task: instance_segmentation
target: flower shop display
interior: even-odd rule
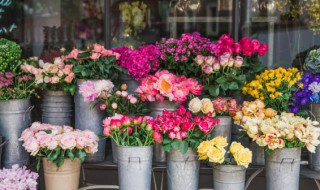
[[[11,189],[28,190],[37,190],[37,180],[39,176],[38,173],[33,172],[29,170],[24,166],[22,167],[17,166],[19,165],[13,165],[12,168],[0,170],[0,189],[7,190]]]
[[[106,138],[110,138],[117,144],[118,164],[118,169],[119,185],[121,190],[127,190],[132,189],[133,186],[136,189],[150,189],[151,187],[152,158],[153,153],[152,146],[154,142],[152,126],[149,124],[153,119],[149,116],[137,116],[132,118],[121,114],[117,114],[111,117],[107,117],[103,122],[103,134]]]
[[[30,116],[32,108],[29,98],[33,95],[36,95],[34,87],[35,81],[33,77],[28,74],[23,72],[20,67],[22,63],[20,59],[22,50],[19,45],[12,41],[4,39],[0,39],[0,47],[1,51],[0,56],[0,134],[4,137],[4,141],[7,141],[3,148],[3,158],[2,156],[3,167],[7,168],[11,168],[12,165],[19,164],[19,166],[26,165],[29,161],[29,155],[21,146],[22,143],[18,142],[18,137],[24,129],[30,125],[31,120]]]
[[[65,64],[63,55],[60,57],[55,57],[53,63],[47,62],[46,63],[42,60],[40,60],[36,57],[32,57],[24,63],[21,67],[21,69],[28,73],[32,74],[35,78],[36,84],[40,89],[44,90],[42,103],[41,107],[42,113],[42,122],[57,125],[73,125],[73,99],[71,95],[73,95],[75,91],[75,87],[74,82],[75,75],[72,70],[73,64]]]
[[[84,101],[83,97],[79,92],[79,86],[84,82],[88,80],[110,79],[117,83],[119,76],[123,71],[123,70],[120,66],[116,64],[116,60],[120,59],[120,54],[110,50],[105,49],[102,45],[98,44],[94,44],[93,47],[88,47],[88,50],[83,51],[76,49],[72,50],[65,58],[67,63],[73,64],[73,71],[75,74],[77,81],[76,91],[74,96],[75,108],[75,128],[83,130],[85,129],[89,129],[93,131],[97,134],[101,134],[102,130],[100,126],[103,119],[106,114],[97,107],[89,108],[89,102]],[[100,139],[99,144],[99,148],[98,152],[92,155],[86,157],[86,162],[99,162],[105,160],[105,143],[106,143],[104,139]]]
[[[187,111],[184,106],[180,106],[176,111],[170,111],[164,110],[162,115],[160,115],[150,123],[154,131],[153,136],[156,141],[161,144],[164,150],[168,152],[167,162],[168,190],[191,189],[189,190],[198,189],[199,166],[199,162],[197,159],[195,150],[201,142],[207,139],[215,125],[219,124],[219,120],[206,116],[192,116],[191,112]]]
[[[296,86],[297,82],[301,80],[301,76],[297,68],[290,68],[286,69],[279,67],[281,68],[266,70],[259,75],[257,75],[255,79],[245,85],[242,89],[243,94],[247,94],[253,97],[253,98],[262,100],[265,103],[266,107],[271,108],[275,110],[280,114],[282,112],[289,112],[289,107],[294,98],[292,93],[296,91]]]
[[[242,126],[245,133],[255,142],[260,146],[265,147],[267,152],[266,157],[266,183],[267,190],[281,190],[283,185],[289,189],[298,190],[299,186],[299,182],[301,147],[306,147],[311,152],[315,152],[316,148],[320,143],[318,139],[320,134],[320,129],[314,126],[319,124],[318,122],[296,116],[292,113],[287,113],[283,112],[282,114],[269,118],[262,119],[255,116],[253,117],[246,117],[242,118]]]
[[[37,169],[39,170],[41,161],[43,162],[46,190],[54,190],[58,189],[65,190],[76,190],[78,189],[80,174],[81,163],[85,160],[86,155],[95,153],[98,149],[98,138],[92,131],[88,130],[81,131],[68,126],[59,126],[48,124],[43,124],[35,121],[31,126],[23,131],[19,140],[23,142],[23,147],[33,156],[35,156],[38,161]]]
[[[224,189],[233,190],[245,190],[246,169],[252,161],[252,152],[248,148],[244,148],[240,143],[236,142],[232,142],[229,149],[228,147],[227,137],[218,136],[210,140],[201,142],[197,149],[199,160],[207,160],[214,164],[213,169],[213,185],[215,190],[226,190]],[[226,156],[227,153],[231,156]]]
[[[232,118],[236,113],[238,111],[242,108],[238,105],[237,104],[236,100],[231,98],[229,99],[223,99],[222,97],[218,97],[213,100],[211,100],[208,98],[204,98],[200,100],[199,98],[193,98],[189,103],[189,107],[188,109],[194,114],[199,114],[203,115],[207,114],[212,116],[213,117],[214,117],[220,121],[218,125],[213,129],[211,138],[217,137],[218,136],[222,136],[227,138],[227,141],[229,145],[231,141],[232,123]]]

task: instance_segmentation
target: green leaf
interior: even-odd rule
[[[180,143],[179,151],[183,153],[186,153],[188,149],[188,144],[185,140]]]
[[[228,90],[229,86],[229,83],[224,83],[220,85],[222,86],[221,87],[223,91],[224,91]]]
[[[209,91],[210,95],[215,96],[213,97],[217,97],[219,94],[220,90],[219,89],[219,85],[217,85],[211,88],[209,88]]]
[[[164,150],[164,151],[169,152],[171,149],[171,144],[165,144],[167,145],[162,145],[162,146]]]
[[[171,143],[172,148],[179,150],[181,142],[180,140],[176,139],[172,141],[174,142]]]
[[[86,154],[83,150],[77,150],[75,156],[80,159],[81,163],[82,162],[85,160]]]
[[[139,138],[137,137],[135,137],[136,141],[138,142],[138,146],[143,146],[143,144]]]
[[[49,160],[47,161],[53,161],[57,159],[61,151],[61,149],[59,146],[57,149],[50,152],[47,159]]]
[[[66,152],[68,157],[72,160],[74,160],[75,157],[73,151],[71,150],[67,150],[67,152]]]
[[[164,138],[162,144],[168,144],[172,142],[172,140],[167,138]]]
[[[221,84],[227,81],[227,80],[224,76],[222,76],[220,77],[215,81],[219,84]]]
[[[238,90],[239,88],[238,84],[235,82],[231,82],[229,85],[229,89],[234,90]]]

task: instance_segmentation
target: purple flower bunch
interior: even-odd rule
[[[210,39],[201,36],[198,32],[193,32],[195,33],[190,33],[182,34],[180,38],[177,39],[173,38],[165,39],[167,38],[162,38],[157,44],[160,49],[161,53],[161,59],[164,60],[171,59],[173,58],[175,62],[182,61],[187,61],[189,57],[195,58],[198,54],[205,55],[208,53],[213,53],[215,48],[213,47],[215,47],[214,43],[210,41]]]
[[[11,169],[4,169],[0,170],[0,189],[13,190],[36,190],[37,188],[37,183],[38,173],[33,172],[29,170],[24,166],[20,168],[19,169],[18,165],[14,165]]]
[[[150,73],[152,72],[156,72],[158,69],[160,64],[159,59],[160,55],[160,51],[158,47],[154,45],[144,45],[146,46],[142,46],[135,50],[133,50],[129,48],[124,46],[113,49],[113,51],[114,51],[121,54],[120,58],[117,62],[121,67],[127,70],[128,74],[136,80],[140,80],[145,77]]]
[[[12,72],[8,72],[4,73],[0,72],[0,88],[4,88],[9,86],[12,85],[13,85],[14,81],[14,76]]]
[[[293,95],[294,99],[292,102],[291,106],[289,108],[290,112],[295,113],[299,111],[301,107],[305,105],[309,102],[320,102],[320,76],[316,75],[314,76],[310,73],[305,73],[303,76],[301,81],[297,83],[297,90],[295,91]]]

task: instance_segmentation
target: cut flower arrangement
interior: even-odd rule
[[[184,106],[180,106],[176,111],[170,111],[164,110],[162,115],[159,116],[154,120],[149,123],[154,131],[153,134],[154,139],[163,146],[164,150],[169,152],[172,148],[178,150],[183,153],[187,152],[188,148],[196,149],[202,141],[206,140],[210,137],[210,133],[215,126],[215,125],[219,124],[219,120],[208,116],[192,116],[191,112],[187,111]]]
[[[166,70],[159,71],[154,75],[150,75],[145,78],[141,80],[141,84],[136,91],[140,97],[144,101],[154,102],[156,101],[163,102],[166,97],[169,101],[173,101],[181,103],[187,100],[188,95],[200,95],[203,87],[199,84],[197,80],[191,78],[187,78],[184,76],[178,76],[173,74]]]
[[[115,115],[111,117],[107,117],[107,118],[103,120],[103,129],[104,127],[103,133],[104,137],[113,139],[117,145],[126,146],[148,146],[153,144],[154,140],[152,136],[153,132],[151,125],[149,124],[153,119],[149,116],[137,116],[132,118],[124,115],[119,114],[115,114]]]
[[[255,142],[260,146],[267,147],[267,151],[269,152],[276,149],[286,148],[301,147],[306,147],[309,151],[314,153],[316,148],[320,143],[318,139],[320,135],[320,129],[315,126],[319,123],[316,121],[311,121],[308,117],[307,119],[297,116],[292,113],[286,113],[284,112],[280,115],[276,115],[276,111],[270,108],[264,109],[264,104],[258,100],[254,102],[245,102],[242,109],[242,113],[239,112],[234,118],[236,123],[240,124],[243,129],[242,130]]]
[[[246,168],[247,168],[252,161],[252,153],[248,148],[244,148],[241,144],[241,143],[236,142],[232,142],[228,151],[225,149],[228,145],[227,140],[225,137],[219,136],[211,140],[208,140],[201,142],[197,149],[199,160],[209,160],[209,162],[213,162],[214,164],[233,165],[233,161],[235,161],[238,166],[242,166]],[[225,158],[225,154],[231,154],[229,155],[231,156],[226,159]]]
[[[84,161],[86,154],[92,154],[98,151],[98,141],[99,139],[92,131],[88,130],[81,131],[68,126],[59,126],[47,124],[43,124],[38,122],[34,122],[31,126],[23,131],[19,140],[23,142],[23,146],[31,155],[36,157],[38,161],[37,169],[39,170],[41,161],[42,158],[46,158],[50,161],[57,165],[58,168],[63,165],[64,159],[68,158],[72,160],[78,158],[82,162]]]
[[[22,61],[18,59],[20,59],[22,50],[19,45],[12,41],[0,38],[0,47],[1,51],[0,56],[0,100],[20,99],[29,98],[33,95],[37,95],[34,88],[35,82],[34,78],[29,74],[24,72],[20,67],[22,65]]]
[[[236,100],[232,98],[228,99],[225,100],[220,97],[215,98],[214,100],[210,100],[209,98],[204,98],[200,100],[197,96],[191,100],[188,105],[189,105],[188,109],[194,114],[199,115],[209,114],[213,117],[218,116],[234,116],[238,110],[239,111],[241,108],[241,106],[237,104]]]
[[[127,87],[124,83],[119,90],[114,90],[114,84],[109,80],[98,80],[96,81],[87,81],[82,83],[79,87],[79,92],[83,97],[85,101],[90,102],[90,106],[93,107],[99,104],[101,110],[105,110],[109,115],[114,115],[115,113],[127,115],[143,115],[149,112],[149,110],[147,107],[146,102],[143,102],[137,95],[130,94],[126,91]]]
[[[88,47],[88,49],[83,51],[78,49],[73,49],[69,54],[65,56],[66,62],[68,64],[73,64],[73,71],[75,74],[77,79],[101,79],[106,78],[111,79],[118,79],[120,73],[124,72],[121,67],[114,62],[120,58],[120,54],[113,51],[105,49],[102,45],[98,44],[94,44],[93,47]]]
[[[55,57],[53,63],[48,62],[44,63],[43,60],[40,60],[36,57],[32,57],[25,61],[23,65],[21,65],[21,69],[27,73],[29,73],[35,77],[36,85],[43,89],[55,91],[62,91],[71,93],[73,95],[75,91],[75,87],[74,82],[75,75],[72,69],[74,65],[70,64],[65,64],[63,55],[60,57]]]
[[[5,168],[0,170],[0,189],[5,190],[37,190],[37,180],[39,176],[38,173],[30,171],[24,166],[19,168],[19,166],[17,165],[13,165],[12,168],[8,169]]]
[[[259,99],[265,103],[266,107],[271,108],[275,110],[280,114],[282,112],[289,112],[289,107],[294,98],[292,93],[295,92],[297,88],[296,87],[297,82],[301,80],[301,76],[297,68],[292,68],[286,69],[279,67],[281,68],[266,70],[262,73],[256,76],[255,80],[251,81],[252,82],[246,84],[242,89],[243,94],[247,94],[251,96],[256,99]]]
[[[306,105],[309,102],[315,103],[319,103],[320,101],[320,76],[318,75],[313,76],[312,74],[307,72],[303,75],[302,80],[297,83],[297,90],[293,93],[294,101],[293,99],[292,104],[289,108],[291,113],[303,114],[307,111],[301,110],[302,106]]]
[[[126,70],[128,74],[136,80],[140,80],[143,78],[147,77],[147,75],[155,72],[158,70],[160,63],[159,59],[160,53],[160,51],[158,47],[154,45],[144,45],[146,46],[141,46],[137,49],[133,50],[125,46],[116,48],[112,50],[121,55],[119,59],[116,63],[120,65],[122,68]]]

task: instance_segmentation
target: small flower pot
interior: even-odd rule
[[[43,158],[42,161],[43,161],[43,165],[45,182],[45,189],[48,190],[78,190],[79,185],[80,175],[81,163],[79,159],[77,158],[72,161],[70,159],[66,159],[64,160],[64,164],[58,169],[56,165],[52,162],[47,160],[47,158]]]

